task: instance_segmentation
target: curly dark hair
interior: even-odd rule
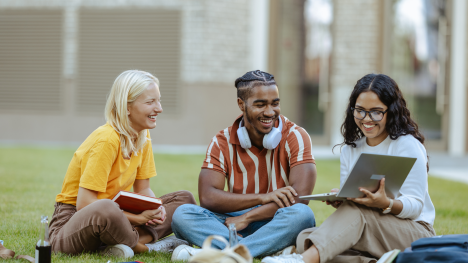
[[[419,130],[416,122],[411,117],[405,100],[396,82],[388,76],[383,74],[368,74],[358,80],[350,96],[348,106],[346,110],[346,116],[344,122],[341,127],[341,132],[344,138],[344,142],[338,145],[344,146],[344,144],[352,146],[353,148],[357,147],[355,141],[363,137],[364,135],[360,128],[356,125],[351,107],[355,106],[357,99],[362,92],[373,91],[388,108],[387,115],[387,120],[385,128],[392,140],[395,140],[403,135],[411,135],[423,144],[424,144],[425,139]]]

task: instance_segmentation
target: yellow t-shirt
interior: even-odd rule
[[[137,155],[133,154],[130,159],[124,159],[122,153],[120,145],[120,136],[111,125],[107,124],[95,130],[82,144],[75,153],[70,163],[66,174],[64,180],[61,193],[56,196],[56,202],[76,205],[77,196],[79,187],[81,187],[98,192],[98,199],[112,199],[120,190],[130,191],[136,179],[146,179],[156,176],[156,173],[151,142],[148,140],[143,149]],[[150,138],[148,131],[148,139]]]

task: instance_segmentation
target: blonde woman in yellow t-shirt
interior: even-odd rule
[[[105,110],[106,124],[98,128],[82,143],[73,156],[64,179],[61,193],[56,196],[55,211],[50,224],[50,238],[53,251],[73,254],[104,249],[103,253],[123,257],[131,257],[135,253],[150,251],[172,251],[177,245],[189,243],[172,236],[156,242],[172,233],[171,225],[172,215],[178,206],[188,203],[196,203],[191,193],[187,191],[179,191],[162,196],[163,206],[155,210],[147,210],[140,214],[132,214],[121,210],[111,199],[121,190],[132,191],[149,196],[155,196],[150,187],[150,178],[156,176],[156,173],[149,130],[156,127],[156,117],[163,111],[160,101],[159,80],[148,72],[134,70],[128,70],[119,75],[112,86]]]

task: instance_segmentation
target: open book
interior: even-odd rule
[[[143,195],[131,192],[125,191],[121,191],[111,200],[118,204],[122,210],[135,214],[139,214],[146,210],[153,210],[159,208],[162,204],[162,200],[158,198]]]

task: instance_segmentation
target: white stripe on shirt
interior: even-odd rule
[[[238,153],[237,156],[238,164],[242,172],[243,176],[243,194],[245,194],[247,189],[248,183],[247,172]]]
[[[255,166],[255,178],[254,176],[255,182],[255,193],[258,194],[259,192],[259,176],[258,172],[259,166],[259,162],[257,156],[256,156],[248,149],[246,149],[247,154],[248,154],[253,161]]]
[[[220,148],[218,149],[220,149],[220,153],[219,158],[220,165],[224,173],[226,174],[226,171],[224,165],[224,157],[222,152]],[[218,146],[219,148],[219,145]]]
[[[209,163],[208,166],[208,168],[213,168],[213,164],[211,162],[211,150],[214,144],[215,139],[216,141],[216,136],[214,136],[210,145],[208,149],[207,154],[206,162]]]
[[[299,131],[297,130],[293,130],[294,134],[295,134],[298,141],[299,149],[297,158],[297,162],[299,162],[303,160],[304,147],[304,143],[301,135]]]
[[[288,163],[291,163],[291,155],[290,148],[287,140],[285,144],[285,149],[288,155]]]
[[[224,165],[224,157],[222,153],[221,149],[216,136],[213,139],[213,140],[216,144],[217,145],[220,152],[219,156],[218,160],[219,159],[220,166],[224,173],[226,173]]]
[[[281,163],[280,161],[281,176],[283,179],[287,187],[288,185],[289,187],[289,183],[283,168],[281,164]]]
[[[265,155],[267,169],[268,179],[268,184],[267,193],[268,193],[270,189],[271,177],[271,168],[270,161],[272,150],[268,150],[266,156]]]
[[[277,189],[276,174],[275,167],[275,163],[274,165],[275,159],[274,157],[273,159],[271,167],[272,166],[271,178],[272,186],[272,191],[278,190]]]
[[[224,134],[226,138],[228,146],[229,156],[231,165],[229,173],[230,179],[229,184],[229,188],[230,192],[233,192],[234,182],[234,177],[235,177],[233,169],[233,151],[232,146],[229,142],[230,138],[228,129],[227,127],[224,131]]]

